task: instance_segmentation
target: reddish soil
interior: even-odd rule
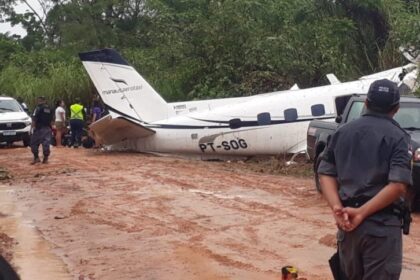
[[[322,198],[315,190],[312,179],[265,173],[266,166],[257,162],[207,162],[171,157],[159,157],[135,153],[106,153],[93,150],[63,148],[53,149],[49,164],[30,165],[31,157],[30,150],[25,148],[0,148],[0,166],[7,169],[12,178],[0,181],[24,219],[31,222],[40,236],[48,242],[48,247],[62,262],[71,278],[76,279],[209,279],[280,279],[280,268],[285,265],[292,265],[298,268],[300,276],[311,280],[332,279],[328,266],[328,260],[335,250],[335,226],[329,210]],[[415,213],[411,236],[404,236],[404,271],[401,279],[416,279],[420,272],[420,215]]]

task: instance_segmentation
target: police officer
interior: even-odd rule
[[[370,86],[365,103],[366,107],[366,113],[358,119],[341,126],[332,137],[323,155],[318,171],[320,177],[323,195],[331,208],[339,230],[337,234],[338,248],[341,268],[349,280],[388,279],[399,279],[402,268],[402,245],[401,222],[397,214],[398,210],[397,203],[403,197],[411,183],[411,166],[410,137],[392,118],[398,110],[400,96],[396,84],[385,79],[376,81]]]
[[[45,97],[41,96],[37,99],[38,104],[33,113],[32,118],[32,126],[34,129],[33,134],[31,138],[31,150],[34,156],[32,164],[40,163],[39,154],[39,145],[42,144],[43,154],[43,159],[42,163],[47,163],[50,152],[50,146],[51,138],[52,134],[51,125],[53,118],[52,110],[50,108],[46,103]]]
[[[70,106],[70,118],[71,140],[71,145],[75,148],[76,148],[81,145],[81,140],[83,131],[84,123],[84,109],[83,105],[80,104],[80,99],[76,98],[74,104]]]

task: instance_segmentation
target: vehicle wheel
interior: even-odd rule
[[[29,135],[23,138],[23,143],[24,147],[28,147],[30,144],[30,136]]]
[[[314,171],[315,177],[314,175],[315,181],[316,190],[320,193],[322,193],[321,186],[318,173],[317,172],[319,165],[321,161],[321,154],[319,154],[316,158],[314,162]]]

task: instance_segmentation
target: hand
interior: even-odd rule
[[[337,227],[345,231],[349,231],[347,230],[350,225],[350,224],[347,213],[343,211],[343,207],[339,206],[334,206],[333,209],[333,215],[335,219]]]
[[[347,215],[349,224],[346,231],[351,231],[355,229],[363,222],[366,217],[363,212],[362,208],[357,208],[347,207],[343,209],[342,208],[342,212],[346,214],[344,215]]]

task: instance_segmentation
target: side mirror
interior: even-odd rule
[[[343,119],[341,115],[339,115],[335,118],[335,122],[339,124],[341,123]]]

